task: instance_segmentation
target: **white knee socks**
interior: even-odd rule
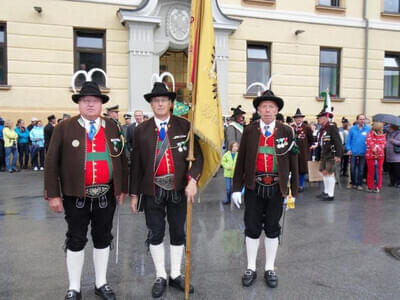
[[[265,270],[274,270],[274,265],[278,247],[279,241],[278,243],[278,238],[271,238],[265,237],[265,241],[264,239],[265,245],[266,257]]]
[[[155,266],[156,272],[156,277],[163,277],[161,278],[167,279],[167,277],[165,269],[165,254],[164,243],[162,242],[161,244],[157,245],[150,245],[150,251]]]
[[[171,267],[171,271],[170,275],[172,279],[176,279],[177,277],[181,275],[181,264],[183,253],[184,246],[182,245],[177,246],[173,245],[170,245],[170,251]]]
[[[327,193],[329,197],[334,197],[335,183],[336,185],[336,183],[334,175],[329,175],[331,176],[327,176],[327,182],[328,184]]]
[[[78,251],[72,251],[67,249],[66,256],[66,262],[68,274],[69,282],[69,290],[74,290],[78,292],[80,292],[81,280],[81,275],[84,262],[84,250]]]
[[[247,254],[248,266],[247,268],[253,271],[256,271],[256,263],[257,255],[259,244],[259,238],[255,239],[250,238],[246,236],[246,248]]]
[[[110,250],[110,247],[109,247],[102,249],[98,249],[94,248],[93,251],[93,260],[94,264],[95,274],[96,287],[99,288],[102,286],[107,283],[106,277],[108,262]]]
[[[329,185],[328,181],[328,177],[327,176],[323,176],[323,185],[324,189],[323,190],[325,194],[328,194],[328,183]]]

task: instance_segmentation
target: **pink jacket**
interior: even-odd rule
[[[384,151],[386,144],[386,138],[385,134],[383,134],[377,135],[375,131],[371,130],[368,134],[366,138],[366,147],[367,145],[365,158],[368,159],[384,159],[385,152]]]

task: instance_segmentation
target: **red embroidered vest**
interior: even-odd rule
[[[92,141],[89,140],[87,132],[86,135],[86,158],[85,181],[85,185],[102,184],[106,184],[111,182],[112,178],[112,164],[111,159],[107,145],[105,135],[104,128],[100,126],[100,128],[94,137]]]
[[[257,156],[256,168],[256,172],[261,173],[268,173],[277,174],[277,161],[275,151],[275,143],[274,134],[267,137],[260,131],[260,135],[258,151]]]
[[[158,167],[155,171],[155,176],[160,176],[170,174],[174,174],[175,172],[173,158],[171,149],[168,147],[163,156]],[[160,150],[162,142],[158,136],[157,139],[155,156],[156,158]],[[166,139],[168,139],[168,134],[166,134]],[[157,134],[158,135],[158,131]]]

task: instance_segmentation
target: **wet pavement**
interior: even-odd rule
[[[337,188],[335,202],[323,202],[314,198],[320,188],[316,185],[309,187],[296,199],[296,209],[286,214],[283,242],[279,249],[275,268],[279,278],[279,286],[275,289],[268,288],[263,280],[264,246],[261,242],[257,263],[258,279],[251,288],[241,287],[241,276],[246,267],[245,249],[243,231],[243,210],[221,205],[221,201],[224,197],[224,182],[221,173],[201,195],[200,204],[195,204],[193,217],[192,280],[196,292],[189,299],[231,299],[236,300],[247,299],[400,299],[400,262],[386,254],[382,248],[389,246],[400,246],[399,232],[400,224],[400,189],[384,187],[382,192],[377,194]],[[0,173],[0,299],[30,300],[41,299],[63,299],[67,286],[67,276],[63,248],[66,225],[62,214],[50,213],[42,196],[42,172],[23,171],[15,174]],[[151,257],[146,251],[144,243],[147,232],[143,215],[131,215],[127,201],[121,209],[119,263],[115,265],[115,250],[111,255],[107,278],[117,294],[118,299],[151,299],[150,292],[155,274]],[[82,279],[82,290],[84,299],[97,299],[93,293],[94,279],[91,241],[86,248],[85,264]],[[183,294],[168,288],[163,299],[183,299]],[[166,247],[166,262],[169,269],[169,247]]]

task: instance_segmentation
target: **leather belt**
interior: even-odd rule
[[[168,174],[160,176],[155,176],[154,179],[154,183],[159,187],[165,190],[170,191],[174,189],[174,174]]]
[[[110,190],[111,186],[110,184],[97,184],[95,185],[86,186],[85,189],[85,196],[88,198],[99,198],[107,194],[108,191]]]
[[[256,183],[262,186],[267,187],[277,185],[275,184],[279,183],[279,178],[277,174],[263,173],[258,173],[260,174],[256,174]]]

